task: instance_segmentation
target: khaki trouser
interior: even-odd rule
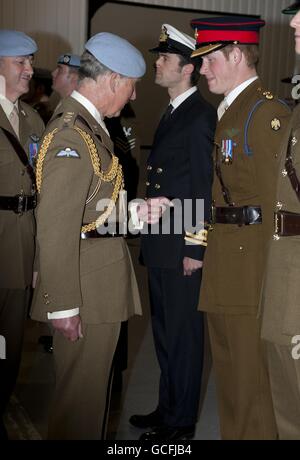
[[[245,440],[250,439],[276,439],[277,432],[272,403],[271,392],[267,371],[267,366],[263,342],[260,338],[260,325],[255,316],[245,315],[229,315],[209,313],[207,316],[212,353],[213,365],[216,377],[217,395],[219,408],[221,435],[223,439]]]
[[[84,338],[74,342],[70,342],[59,333],[55,332],[53,345],[55,362],[56,382],[48,433],[48,438],[52,440],[96,440],[105,439],[110,395],[112,362],[118,340],[120,329],[120,323],[105,323],[107,324],[83,325],[83,332]]]
[[[271,386],[276,420],[280,439],[287,440],[300,440],[300,360],[293,359],[290,346],[282,346],[267,342],[267,346]]]

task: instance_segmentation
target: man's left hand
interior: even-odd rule
[[[184,257],[183,262],[183,268],[184,276],[190,276],[196,271],[202,268],[203,264],[203,261],[201,261],[187,257]]]

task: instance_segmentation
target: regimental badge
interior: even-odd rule
[[[277,118],[275,118],[271,120],[271,127],[274,131],[278,131],[281,127],[281,123],[279,119]]]
[[[63,63],[65,64],[69,64],[71,57],[67,55],[64,55],[63,59]]]
[[[235,145],[232,139],[223,139],[221,142],[221,148],[222,162],[225,164],[229,165],[232,163],[233,159],[233,148]]]
[[[40,141],[40,137],[35,134],[31,134],[30,137],[30,138],[34,143],[38,143]]]
[[[160,35],[159,41],[162,42],[166,42],[168,38],[168,35],[166,27],[164,26],[162,29],[162,31]]]
[[[62,150],[56,154],[56,157],[59,158],[75,158],[79,159],[80,157],[79,153],[77,151],[70,148],[64,148],[66,149]]]

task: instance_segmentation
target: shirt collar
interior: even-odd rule
[[[8,99],[2,94],[0,94],[0,104],[7,117],[8,118],[9,118],[14,108],[15,106],[19,112],[18,100],[14,103],[12,102]]]
[[[245,81],[229,93],[225,98],[228,105],[228,108],[240,94],[253,82],[258,79],[258,76],[255,76]]]
[[[173,111],[174,110],[180,106],[187,98],[195,92],[197,91],[197,87],[195,86],[194,86],[190,88],[183,93],[178,96],[173,100],[170,100],[170,104],[174,107]]]
[[[82,105],[83,105],[88,112],[92,115],[109,137],[110,137],[109,133],[107,129],[104,121],[100,113],[90,100],[88,99],[80,93],[78,91],[74,90],[71,95],[71,97],[77,101]]]

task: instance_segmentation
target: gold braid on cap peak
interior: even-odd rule
[[[114,182],[114,188],[110,199],[110,203],[107,208],[96,221],[81,227],[81,232],[88,232],[95,229],[103,224],[111,214],[118,198],[119,192],[124,188],[124,181],[122,169],[118,159],[115,155],[112,155],[112,160],[110,168],[106,171],[101,170],[101,163],[96,146],[91,136],[83,130],[75,126],[74,129],[80,134],[88,148],[95,175],[105,182]],[[58,129],[56,128],[44,137],[38,156],[36,170],[36,180],[38,193],[41,193],[42,177],[44,160],[51,143]]]

